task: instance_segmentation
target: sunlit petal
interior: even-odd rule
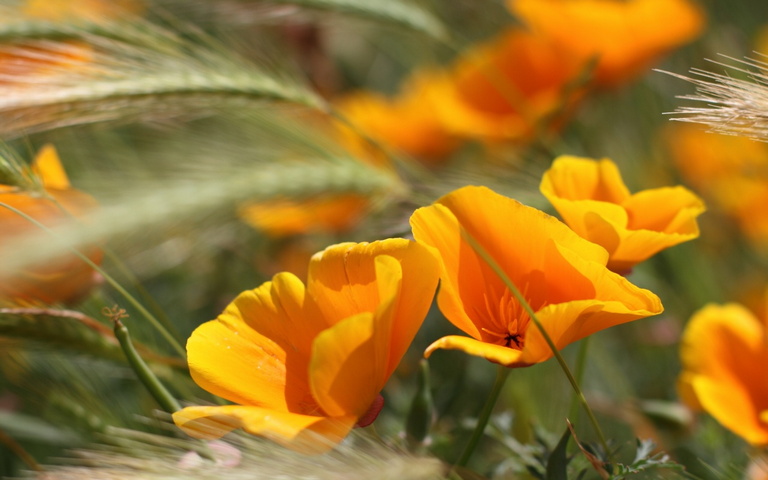
[[[210,392],[237,403],[283,409],[307,413],[312,404],[307,377],[309,361],[308,350],[314,336],[326,326],[321,316],[304,314],[313,312],[311,308],[304,310],[304,285],[291,274],[279,274],[273,281],[238,296],[216,320],[201,325],[188,340],[187,347],[190,372],[197,383]]]

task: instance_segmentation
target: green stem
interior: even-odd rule
[[[509,368],[499,365],[494,385],[479,416],[474,430],[469,440],[455,466],[462,467],[466,466],[468,461],[478,444],[484,432],[492,412],[510,372]]]
[[[463,237],[470,245],[473,249],[491,268],[496,273],[506,286],[512,293],[523,308],[542,335],[572,387],[576,396],[587,414],[602,446],[607,455],[610,456],[610,451],[605,437],[594,414],[582,392],[579,385],[557,347],[552,340],[529,304],[514,283],[506,273],[490,255],[463,227],[461,231]]]
[[[587,353],[589,349],[589,343],[590,337],[586,337],[581,340],[577,356],[575,370],[575,378],[578,385],[582,384],[583,377],[586,364]],[[575,394],[572,398],[569,410],[569,418],[572,424],[576,424],[576,417],[578,413],[579,403],[578,397]]]
[[[160,321],[153,315],[134,297],[113,278],[81,252],[73,247],[69,247],[70,251],[97,272],[136,309],[149,321],[168,342],[175,351],[179,354],[181,358],[186,358],[186,353],[184,349],[181,345],[168,330],[164,328]],[[0,202],[0,206],[5,207],[25,219],[50,235],[55,236],[55,233],[50,229],[25,213],[7,204]]]
[[[169,393],[143,360],[132,344],[128,330],[120,320],[119,314],[115,313],[112,319],[114,324],[114,333],[119,342],[130,365],[142,383],[152,395],[164,411],[169,413],[173,413],[181,410],[181,407],[174,397]]]

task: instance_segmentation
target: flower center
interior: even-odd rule
[[[522,351],[525,341],[525,335],[531,319],[511,292],[506,289],[501,296],[485,295],[485,311],[478,312],[482,319],[481,324],[486,325],[480,329],[483,334],[483,341],[500,345]]]

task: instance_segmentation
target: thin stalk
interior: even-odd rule
[[[506,380],[510,372],[508,368],[499,364],[496,377],[493,387],[479,416],[474,430],[470,439],[458,460],[455,464],[456,467],[465,467],[468,461],[478,444],[483,434],[496,403],[502,390]]]
[[[78,250],[72,247],[67,247],[71,252],[79,258],[100,275],[152,324],[178,354],[182,358],[186,358],[186,353],[184,349],[181,345],[168,330],[164,328],[161,322],[153,315],[134,297],[113,278],[85,255]],[[25,219],[50,235],[55,236],[55,233],[50,229],[25,213],[7,204],[0,202],[0,206],[8,209]]]
[[[126,317],[125,311],[116,306],[111,309],[105,307],[104,314],[110,317],[114,325],[114,333],[120,344],[127,360],[141,382],[159,404],[163,410],[169,413],[173,413],[181,410],[181,407],[174,397],[170,394],[157,377],[148,367],[136,350],[131,341],[129,332],[120,319]]]
[[[491,268],[496,273],[506,286],[512,293],[529,316],[531,320],[538,329],[547,343],[561,368],[571,385],[574,391],[576,396],[587,414],[590,421],[606,454],[610,456],[610,451],[605,437],[594,414],[580,388],[579,384],[556,346],[546,331],[533,310],[512,280],[508,277],[506,273],[490,255],[463,227],[461,231],[463,237],[470,245],[473,249]]]
[[[586,363],[587,353],[589,349],[589,343],[590,337],[587,337],[581,340],[576,360],[575,371],[575,377],[576,381],[580,386],[582,383]],[[579,403],[578,397],[575,394],[572,398],[569,410],[569,418],[572,423],[576,424],[576,417],[578,413]]]

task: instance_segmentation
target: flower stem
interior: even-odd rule
[[[483,434],[488,421],[509,374],[510,369],[499,364],[496,377],[493,387],[479,416],[474,430],[469,440],[455,466],[461,467],[465,466],[470,458]]]
[[[114,327],[114,333],[120,344],[129,364],[141,382],[162,408],[169,413],[173,413],[181,410],[181,407],[143,360],[132,344],[128,330],[120,320],[125,317],[125,311],[115,306],[113,309],[105,308],[103,313],[111,317]]]
[[[590,337],[585,337],[580,342],[576,360],[575,371],[575,379],[578,385],[581,385],[586,365],[586,359],[589,348],[589,343]],[[571,423],[575,424],[579,406],[579,400],[576,394],[572,398],[569,410],[569,416]]]
[[[610,457],[610,451],[605,437],[594,414],[584,396],[579,384],[553,341],[544,328],[540,321],[531,307],[514,283],[506,273],[490,255],[463,227],[461,231],[463,237],[470,245],[473,249],[491,268],[499,277],[516,298],[540,332],[550,348],[553,354],[572,387],[579,402],[584,409],[597,435],[601,445],[607,455]]]

